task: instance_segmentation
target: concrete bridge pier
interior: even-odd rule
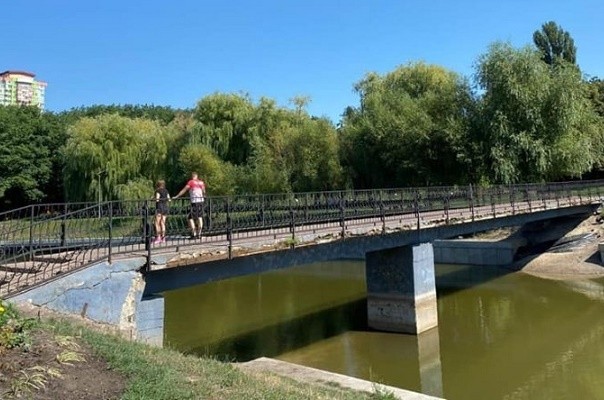
[[[434,256],[431,242],[422,244],[405,246],[366,253],[366,274],[367,288],[368,326],[378,330],[405,333],[418,334],[438,326],[437,306],[435,285]]]
[[[422,393],[441,398],[443,397],[442,366],[441,365],[439,332],[439,328],[434,328],[417,335],[419,369],[421,388]]]

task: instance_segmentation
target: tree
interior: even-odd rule
[[[341,127],[341,145],[343,162],[356,187],[382,187],[445,184],[460,182],[467,174],[469,156],[464,149],[468,109],[471,105],[471,94],[467,83],[456,74],[438,66],[421,63],[410,63],[382,76],[375,73],[369,74],[355,86],[360,96],[360,108],[347,108]]]
[[[224,94],[216,93],[200,100],[194,111],[194,118],[197,123],[197,134],[192,137],[191,144],[203,144],[212,149],[222,159],[237,165],[244,164],[249,156],[251,148],[251,138],[254,113],[254,105],[249,97],[235,94]]]
[[[587,83],[586,81],[588,96],[591,101],[595,111],[602,117],[604,117],[604,80],[597,77],[592,77]]]
[[[180,169],[182,172],[182,182],[186,182],[191,172],[198,172],[207,185],[207,190],[209,195],[227,195],[235,193],[235,188],[232,170],[233,166],[221,160],[211,149],[204,145],[198,144],[194,145],[189,145],[185,146],[180,155],[179,160]]]
[[[52,114],[43,113],[36,107],[14,106],[0,106],[0,165],[0,208],[14,208],[35,201],[42,201],[48,193],[57,194],[51,199],[61,199],[62,187],[59,181],[53,178],[60,167],[60,158],[56,156],[58,148],[64,143],[64,139],[62,126]]]
[[[568,32],[563,30],[561,26],[552,21],[543,24],[541,30],[534,31],[533,38],[534,43],[541,53],[542,60],[549,65],[553,65],[561,60],[574,64],[576,63],[576,49],[574,41]]]
[[[70,136],[63,151],[66,162],[64,172],[66,190],[69,200],[107,200],[140,198],[150,196],[153,192],[153,180],[164,176],[164,166],[167,150],[164,128],[157,122],[143,119],[133,119],[112,114],[89,118],[82,118],[69,128]]]
[[[165,125],[173,121],[179,114],[190,114],[191,110],[177,110],[167,106],[160,106],[144,104],[145,105],[135,105],[131,104],[119,105],[114,104],[110,105],[95,105],[84,107],[72,108],[71,110],[60,113],[59,116],[68,124],[74,124],[78,119],[86,117],[95,117],[110,114],[117,114],[124,117],[133,118],[141,118],[158,121]]]
[[[479,112],[473,132],[473,141],[481,144],[481,152],[484,156],[483,174],[489,182],[510,183],[552,180],[580,176],[598,163],[603,153],[602,132],[599,128],[599,120],[586,96],[579,70],[574,66],[561,64],[556,68],[551,68],[541,61],[541,54],[528,46],[519,50],[506,43],[496,43],[491,45],[488,52],[479,58],[476,75],[478,84],[484,93],[478,105]]]

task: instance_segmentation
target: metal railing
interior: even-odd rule
[[[189,202],[183,199],[172,200],[166,223],[166,242],[153,244],[155,202],[148,200],[31,205],[0,214],[0,297],[11,295],[98,261],[112,262],[115,256],[136,255],[146,258],[146,267],[150,268],[152,254],[177,250],[184,246],[202,246],[207,250],[233,257],[237,247],[279,240],[293,248],[304,235],[322,233],[342,238],[362,228],[373,227],[381,233],[389,229],[419,229],[437,224],[450,224],[589,203],[599,202],[604,188],[604,180],[538,184],[504,185],[485,187],[465,186],[362,190],[208,197],[204,203],[203,222],[203,237],[191,239],[188,223]]]

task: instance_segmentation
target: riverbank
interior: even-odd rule
[[[564,243],[564,246],[553,246],[549,249],[539,254],[531,255],[523,258],[514,263],[511,268],[518,271],[542,278],[558,280],[575,280],[592,279],[604,277],[604,267],[601,260],[598,246],[604,236],[604,227],[598,220],[598,216],[593,215],[562,234],[557,242]],[[556,235],[555,228],[551,228],[548,233]]]
[[[28,326],[19,333],[24,339],[22,345],[12,347],[0,345],[0,399],[21,398],[74,400],[79,399],[93,400],[124,399],[167,400],[194,399],[327,399],[359,400],[368,399],[393,399],[402,398],[377,385],[373,386],[371,392],[350,390],[329,382],[301,382],[254,368],[241,369],[235,365],[212,359],[185,355],[172,350],[152,347],[121,338],[103,328],[80,322],[74,317],[59,317],[45,313],[40,316],[35,308],[21,307],[19,320],[26,321]]]

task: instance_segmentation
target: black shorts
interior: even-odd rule
[[[169,214],[169,208],[167,204],[163,203],[157,203],[156,208],[156,214],[167,215]]]
[[[203,207],[204,203],[202,202],[198,202],[200,203],[191,203],[191,206],[189,214],[189,218],[199,218],[203,217]]]

